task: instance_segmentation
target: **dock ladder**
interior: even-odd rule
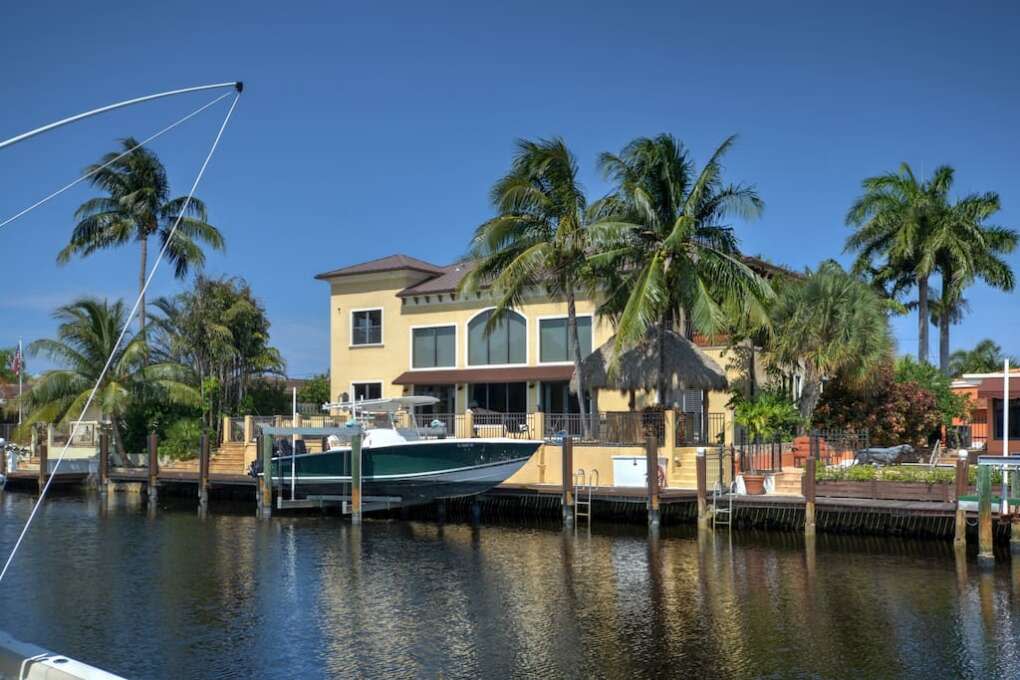
[[[712,515],[713,529],[718,526],[732,527],[733,510],[733,501],[736,491],[736,486],[735,482],[731,482],[725,490],[721,481],[718,481],[713,490],[713,511]]]
[[[592,510],[592,490],[598,486],[599,480],[598,469],[592,469],[590,475],[586,474],[585,469],[578,469],[574,476],[574,488],[575,510],[575,531],[579,522],[582,517],[587,519],[587,525],[590,530],[591,526]]]

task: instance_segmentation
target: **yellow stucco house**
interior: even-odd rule
[[[494,306],[494,296],[487,291],[462,296],[457,287],[470,268],[469,262],[441,266],[400,254],[344,267],[315,276],[330,285],[330,370],[332,399],[369,399],[413,394],[436,396],[440,403],[426,411],[427,415],[446,416],[472,411],[511,414],[543,413],[544,435],[552,434],[578,412],[577,398],[568,391],[573,366],[568,356],[566,304],[537,291],[488,337],[482,332]],[[675,396],[674,409],[698,421],[692,439],[709,434],[709,441],[732,440],[732,419],[726,406],[729,393],[686,390]],[[582,352],[586,354],[611,338],[614,329],[596,317],[594,301],[582,299],[577,304]],[[599,412],[628,411],[629,395],[604,390],[596,396]],[[698,341],[699,347],[729,373],[734,373],[725,345]],[[639,410],[654,403],[654,395],[638,394],[633,405]],[[708,433],[703,432],[701,423],[705,412],[709,413]],[[772,266],[756,260],[759,268]]]

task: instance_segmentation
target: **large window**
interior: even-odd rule
[[[1009,440],[1020,439],[1020,399],[1010,399],[1009,406]],[[994,437],[1001,440],[1003,436],[1003,399],[993,399],[994,425]]]
[[[503,413],[522,413],[527,411],[526,382],[512,382],[510,383],[479,383],[470,385],[469,407],[473,409],[483,409]]]
[[[540,409],[549,414],[580,414],[580,407],[577,395],[570,392],[568,381],[543,381],[541,394]],[[590,396],[585,402],[589,413],[591,408]]]
[[[523,316],[511,311],[506,318],[494,327],[491,333],[485,334],[485,327],[492,314],[492,309],[475,316],[468,324],[468,365],[505,364],[526,364],[526,322]]]
[[[439,385],[415,385],[413,389],[415,395],[428,396],[433,396],[439,399],[439,403],[416,407],[415,412],[422,415],[451,414],[455,413],[455,397],[456,389],[455,385],[449,384],[441,384]]]
[[[369,310],[357,310],[351,312],[351,345],[377,345],[382,343],[382,309],[371,309]]]
[[[382,383],[377,382],[352,383],[354,401],[370,400],[375,399],[381,399],[382,395]]]
[[[569,349],[569,329],[568,318],[540,319],[540,363],[574,361]],[[578,337],[582,359],[592,352],[592,318],[589,316],[577,317]]]
[[[455,363],[456,326],[445,326],[442,327],[416,328],[412,330],[412,368],[423,368],[454,367]]]

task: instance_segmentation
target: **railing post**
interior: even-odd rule
[[[243,437],[245,445],[246,444],[254,439],[254,421],[252,416],[247,415],[243,417]]]
[[[816,507],[815,503],[816,499],[816,470],[817,460],[810,456],[805,462],[805,471],[802,480],[802,484],[803,494],[805,498],[805,522],[804,529],[806,538],[815,536],[816,530]]]
[[[232,442],[232,427],[231,423],[232,419],[230,416],[222,416],[222,443]]]
[[[48,476],[48,460],[49,442],[39,442],[39,465],[38,486],[38,490],[40,494],[45,486]]]
[[[150,504],[155,503],[158,495],[158,476],[159,472],[158,451],[158,438],[156,432],[151,432],[148,438],[148,480],[147,493]]]
[[[104,430],[100,434],[99,450],[98,473],[98,486],[101,494],[106,494],[108,490],[109,480],[109,449],[110,437],[108,432]]]
[[[210,458],[210,445],[208,433],[203,433],[200,438],[200,452],[198,488],[199,509],[203,510],[207,509],[208,503],[209,470]]]
[[[532,414],[534,430],[532,434],[532,439],[544,439],[546,435],[545,423],[546,421],[544,412],[540,411],[537,411]]]
[[[573,525],[574,519],[573,468],[573,438],[569,434],[563,438],[561,446],[562,456],[562,508],[564,524],[569,527]]]
[[[465,438],[472,438],[475,436],[474,429],[474,415],[471,409],[466,409],[464,415]]]
[[[706,448],[700,446],[696,452],[696,473],[697,495],[698,526],[700,530],[708,527],[709,517],[707,506],[707,471]]]
[[[957,546],[966,546],[966,533],[967,519],[966,512],[962,505],[961,497],[966,495],[966,491],[968,482],[968,454],[966,450],[960,450],[956,464],[955,479],[955,491],[956,503],[954,544]]]
[[[992,499],[992,467],[987,465],[978,465],[977,480],[979,502],[979,544],[978,563],[979,567],[989,568],[994,566],[995,560],[993,548]]]
[[[646,434],[645,448],[646,452],[646,471],[648,498],[647,504],[648,516],[648,521],[651,526],[658,526],[660,522],[660,503],[658,477],[658,453],[657,438],[654,433],[650,432]]]

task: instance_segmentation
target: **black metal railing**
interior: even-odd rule
[[[735,454],[738,459],[740,470],[744,472],[778,472],[782,470],[783,440],[778,436],[765,439],[760,437],[750,438],[742,430],[735,448]]]
[[[725,413],[708,413],[708,427],[705,427],[703,414],[688,412],[676,412],[675,446],[701,446],[723,444],[725,436]]]
[[[867,430],[860,431],[814,430],[810,436],[810,450],[809,455],[817,460],[823,466],[837,465],[846,466],[851,464],[856,460],[858,451],[869,448],[869,439]]]
[[[527,439],[532,439],[536,437],[534,422],[534,413],[504,413],[481,412],[473,414],[473,437],[511,437]]]

